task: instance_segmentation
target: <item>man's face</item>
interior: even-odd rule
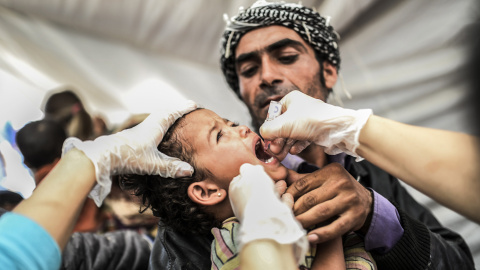
[[[199,166],[210,171],[216,179],[218,179],[226,190],[233,178],[239,174],[240,166],[245,163],[249,163],[255,165],[262,165],[267,173],[272,179],[277,180],[285,179],[288,170],[276,159],[266,155],[263,150],[263,142],[258,135],[245,126],[239,126],[219,116],[215,113],[206,109],[202,109],[193,112],[185,116],[185,124],[181,131],[186,143],[189,143],[193,148],[197,166]]]
[[[322,91],[320,72],[320,66],[311,47],[294,31],[288,28],[280,26],[269,26],[250,31],[242,37],[236,50],[236,70],[239,80],[240,93],[251,114],[254,126],[258,128],[265,120],[270,102],[272,100],[278,101],[291,91],[298,90],[311,96],[325,101],[325,96]]]

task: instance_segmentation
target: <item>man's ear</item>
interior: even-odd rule
[[[325,81],[325,85],[328,89],[332,89],[336,82],[338,77],[337,68],[327,61],[323,61],[323,74]]]
[[[221,189],[218,185],[208,180],[202,180],[204,181],[196,182],[192,183],[188,188],[187,192],[190,199],[194,202],[201,205],[208,206],[215,205],[221,202],[227,198],[227,193],[225,189]]]

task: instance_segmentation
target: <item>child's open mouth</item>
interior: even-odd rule
[[[256,142],[255,149],[255,153],[257,158],[261,161],[268,164],[268,163],[272,162],[275,158],[264,151],[264,148],[261,142],[261,140],[259,140]]]

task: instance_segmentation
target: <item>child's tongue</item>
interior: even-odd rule
[[[264,148],[262,144],[261,140],[259,140],[256,145],[255,150],[256,157],[261,161],[265,163],[266,163],[270,162],[273,157],[264,151]]]

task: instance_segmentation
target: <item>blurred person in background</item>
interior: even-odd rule
[[[15,192],[8,190],[0,190],[0,214],[7,211],[11,211],[15,206],[23,200],[23,197],[19,194]]]
[[[123,249],[111,248],[120,242],[110,237],[104,238],[105,252],[88,252],[96,258],[84,257],[80,249],[75,246],[65,248],[71,239],[71,231],[88,193],[100,205],[110,190],[112,174],[159,174],[165,177],[179,177],[193,174],[191,166],[176,159],[167,157],[158,152],[157,147],[167,129],[177,118],[197,107],[194,103],[188,102],[172,111],[159,111],[134,128],[110,135],[100,137],[93,141],[81,141],[77,138],[68,138],[64,144],[62,158],[30,197],[19,204],[11,211],[0,216],[0,265],[6,269],[58,269],[62,266],[61,251],[65,250],[66,254],[79,257],[77,261],[64,260],[63,265],[67,269],[147,269],[149,253],[142,257],[135,257],[142,250],[149,247],[145,240],[138,244],[125,238],[125,243],[129,243],[131,253],[125,253]],[[90,251],[100,247],[86,238],[82,245]],[[73,266],[67,263],[73,261]]]
[[[61,158],[63,142],[66,140],[67,136],[61,125],[52,120],[39,120],[27,124],[18,131],[16,135],[16,143],[24,158],[25,165],[31,169],[34,174],[35,183],[37,187],[48,173],[53,169]],[[94,232],[98,230],[102,223],[99,209],[91,199],[86,199],[74,228],[74,232]]]
[[[109,130],[104,117],[100,115],[97,115],[93,117],[93,133],[95,138],[100,136],[105,135],[111,134],[111,131]]]
[[[45,119],[53,120],[61,124],[61,125],[66,132],[68,137],[76,137],[82,140],[92,139],[95,137],[94,126],[91,116],[85,109],[83,104],[79,97],[72,90],[64,90],[66,91],[57,92],[50,94],[46,100],[44,107]]]

